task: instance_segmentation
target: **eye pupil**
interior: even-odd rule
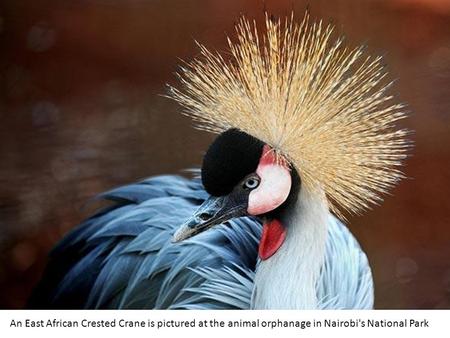
[[[254,178],[249,178],[245,183],[245,188],[252,189],[256,188],[259,184],[259,180],[258,180]]]

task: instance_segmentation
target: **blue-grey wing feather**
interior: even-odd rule
[[[361,249],[357,241],[345,225],[341,223],[338,219],[330,215],[328,238],[326,246],[326,257],[317,286],[317,295],[319,302],[319,308],[326,309],[373,309],[374,295],[372,273],[366,255]]]
[[[209,231],[183,243],[171,244],[172,234],[208,196],[198,179],[191,180],[176,176],[159,176],[105,192],[98,197],[114,201],[115,205],[103,210],[87,220],[67,235],[52,251],[49,264],[41,282],[30,299],[29,306],[40,308],[238,308],[244,307],[243,295],[238,293],[227,298],[227,290],[234,284],[241,285],[244,278],[247,289],[252,284],[251,275],[256,263],[257,244],[261,233],[261,224],[252,218],[235,219],[217,227],[216,231]],[[212,296],[221,280],[223,281],[223,293]],[[219,277],[229,277],[230,281],[224,280]]]
[[[249,309],[257,257],[257,248],[261,232],[261,223],[254,218],[243,218],[232,220],[182,243],[172,244],[171,239],[174,232],[208,196],[198,178],[191,180],[177,176],[158,176],[103,193],[98,197],[116,202],[113,206],[104,209],[85,221],[71,232],[55,247],[50,256],[50,261],[42,280],[31,297],[29,305],[36,308],[143,308],[174,309]],[[317,286],[317,292],[323,308],[366,308],[373,304],[372,279],[366,257],[349,231],[338,221],[330,215],[330,226],[326,257],[320,280]]]

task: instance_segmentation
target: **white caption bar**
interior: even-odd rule
[[[228,337],[236,333],[240,337],[245,334],[258,337],[272,337],[276,335],[283,337],[322,337],[327,334],[336,337],[373,337],[401,335],[411,338],[427,336],[432,337],[447,337],[450,330],[450,310],[410,311],[388,311],[384,310],[370,311],[160,311],[144,310],[122,311],[11,311],[1,310],[0,315],[0,330],[2,337],[55,337],[62,338],[79,337],[84,334],[108,335],[108,337],[122,337],[129,334],[134,338],[141,337],[206,337],[211,338]]]

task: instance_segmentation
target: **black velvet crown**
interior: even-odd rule
[[[256,138],[237,129],[229,129],[218,136],[210,146],[204,156],[202,168],[202,181],[205,188],[208,193],[215,196],[222,196],[230,193],[236,184],[249,174],[256,171],[263,149],[264,143]]]

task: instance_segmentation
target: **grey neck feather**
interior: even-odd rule
[[[316,309],[318,305],[316,293],[316,286],[325,255],[325,247],[328,229],[328,217],[329,213],[327,201],[322,191],[313,193],[302,187],[297,201],[292,210],[287,210],[281,221],[286,226],[287,230],[285,242],[273,256],[266,260],[260,261],[257,267],[252,298],[251,307],[255,309]]]

